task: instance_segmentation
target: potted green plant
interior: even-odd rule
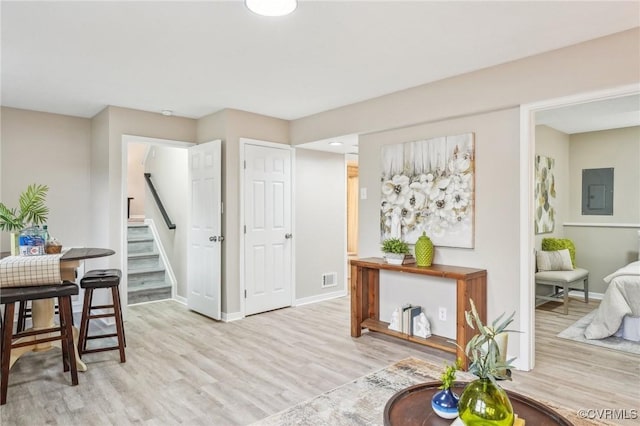
[[[433,395],[431,404],[434,412],[442,418],[451,419],[458,417],[459,413],[458,408],[459,396],[454,392],[451,389],[456,377],[456,372],[461,369],[461,360],[457,359],[453,365],[447,365],[445,362],[445,368],[441,376],[441,386],[439,386],[440,391]]]
[[[11,254],[15,256],[18,252],[18,232],[30,226],[42,224],[46,222],[49,210],[45,203],[46,194],[49,189],[48,186],[39,184],[30,184],[24,192],[19,195],[19,207],[15,208],[9,208],[5,204],[0,202],[0,230],[11,233]]]
[[[391,238],[383,240],[381,249],[385,254],[385,259],[387,263],[392,264],[400,265],[404,262],[405,255],[410,254],[409,246],[406,242],[398,238]]]
[[[497,380],[511,380],[510,374],[511,364],[514,359],[506,360],[504,354],[500,353],[499,337],[514,330],[507,330],[508,325],[512,323],[515,312],[503,321],[504,313],[494,320],[490,326],[485,326],[480,319],[473,300],[470,300],[471,310],[465,312],[466,323],[479,332],[472,337],[466,345],[465,352],[471,362],[468,371],[479,377],[466,386],[460,398],[458,406],[460,418],[466,426],[481,425],[489,423],[497,425],[512,425],[514,418],[513,410],[507,394],[498,384]]]

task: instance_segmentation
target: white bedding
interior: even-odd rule
[[[618,270],[603,279],[609,284],[602,301],[590,325],[585,329],[585,337],[588,339],[601,339],[615,334],[620,327],[625,315],[640,316],[640,261],[635,261]]]

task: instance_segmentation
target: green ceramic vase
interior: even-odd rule
[[[434,254],[434,247],[432,242],[428,236],[426,236],[426,232],[423,232],[422,236],[419,237],[415,245],[415,257],[417,266],[431,266],[433,260]]]
[[[468,384],[465,388],[460,398],[458,407],[460,418],[465,426],[483,426],[487,425],[504,426],[512,426],[514,421],[514,415],[512,406],[505,390],[500,387],[495,385],[489,378],[484,379],[478,379]]]

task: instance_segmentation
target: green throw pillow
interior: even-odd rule
[[[575,246],[573,242],[569,239],[551,238],[543,238],[542,240],[541,247],[543,251],[556,251],[564,249],[568,249],[570,254],[571,261],[574,268],[576,267],[575,256]]]

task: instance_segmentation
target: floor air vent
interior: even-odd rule
[[[328,287],[332,287],[337,285],[337,274],[336,272],[333,272],[329,273],[324,273],[322,276],[322,286],[323,288]]]

